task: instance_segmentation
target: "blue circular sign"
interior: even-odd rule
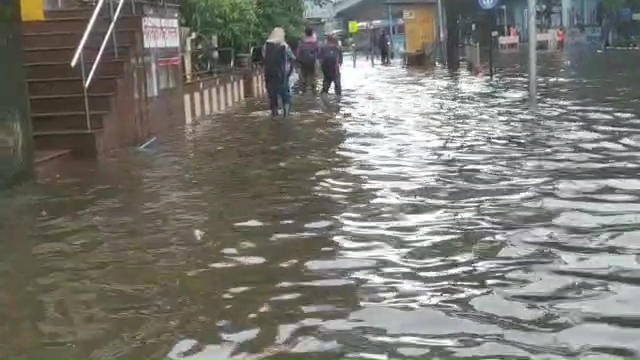
[[[478,0],[478,3],[480,7],[484,10],[490,10],[494,8],[498,5],[499,1],[500,0]]]

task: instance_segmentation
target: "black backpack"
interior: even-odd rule
[[[285,74],[286,68],[286,54],[285,52],[286,48],[285,46],[267,42],[265,46],[265,51],[263,61],[264,66],[265,70],[265,77],[271,80],[284,81]]]
[[[318,47],[316,42],[309,42],[301,41],[298,47],[298,61],[303,65],[310,66],[314,65],[317,58]]]
[[[333,69],[337,67],[339,60],[340,53],[340,49],[336,46],[325,46],[322,52],[322,68],[327,69]]]

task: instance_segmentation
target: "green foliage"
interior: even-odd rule
[[[0,7],[0,20],[3,21],[12,21],[14,16],[14,10],[12,6],[10,5],[3,5],[1,6]]]
[[[266,38],[272,29],[277,26],[283,27],[289,36],[297,37],[301,34],[304,26],[304,20],[303,16],[304,10],[304,0],[259,0],[257,7],[259,16],[261,33],[263,38]]]
[[[219,39],[219,47],[230,46],[241,52],[247,52],[250,46],[257,45],[265,40],[274,27],[279,26],[284,28],[288,36],[297,36],[302,33],[304,22],[304,0],[181,0],[181,19],[182,25],[190,28],[194,31],[203,36],[217,35]],[[313,0],[321,2],[329,0]]]
[[[209,37],[212,35],[217,35],[219,39],[219,43],[220,47],[233,47],[241,51],[247,51],[249,46],[254,43],[258,30],[257,26],[258,22],[256,8],[253,0],[183,0],[181,7],[181,19],[183,24],[204,37]]]
[[[610,12],[616,12],[620,10],[626,6],[627,1],[625,0],[603,0],[603,5],[605,9],[606,10]]]

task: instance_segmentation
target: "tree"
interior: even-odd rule
[[[209,38],[213,35],[218,35],[219,47],[232,47],[239,51],[246,52],[252,44],[256,41],[259,30],[258,26],[257,9],[253,0],[183,0],[181,4],[181,20],[184,26],[188,27],[199,35],[205,38]]]
[[[626,0],[604,0],[602,1],[604,8],[604,10],[608,13],[616,13],[620,11],[626,4]]]
[[[289,37],[299,37],[302,33],[304,22],[304,0],[259,0],[257,7],[258,18],[262,36],[265,39],[274,27],[279,26],[284,28]],[[325,0],[313,0],[316,1],[327,1]]]
[[[182,0],[180,9],[182,24],[206,38],[217,34],[221,45],[232,47],[239,51],[246,52],[250,46],[265,40],[274,27],[279,26],[284,28],[289,36],[295,37],[301,35],[304,24],[304,0]],[[333,0],[312,0],[319,4],[325,4]]]

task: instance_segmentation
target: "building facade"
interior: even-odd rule
[[[305,0],[305,9],[304,16],[308,26],[312,27],[318,36],[320,38],[324,38],[325,35],[333,31],[342,29],[342,23],[336,18],[334,10],[334,2],[329,1],[319,6],[314,0]]]

